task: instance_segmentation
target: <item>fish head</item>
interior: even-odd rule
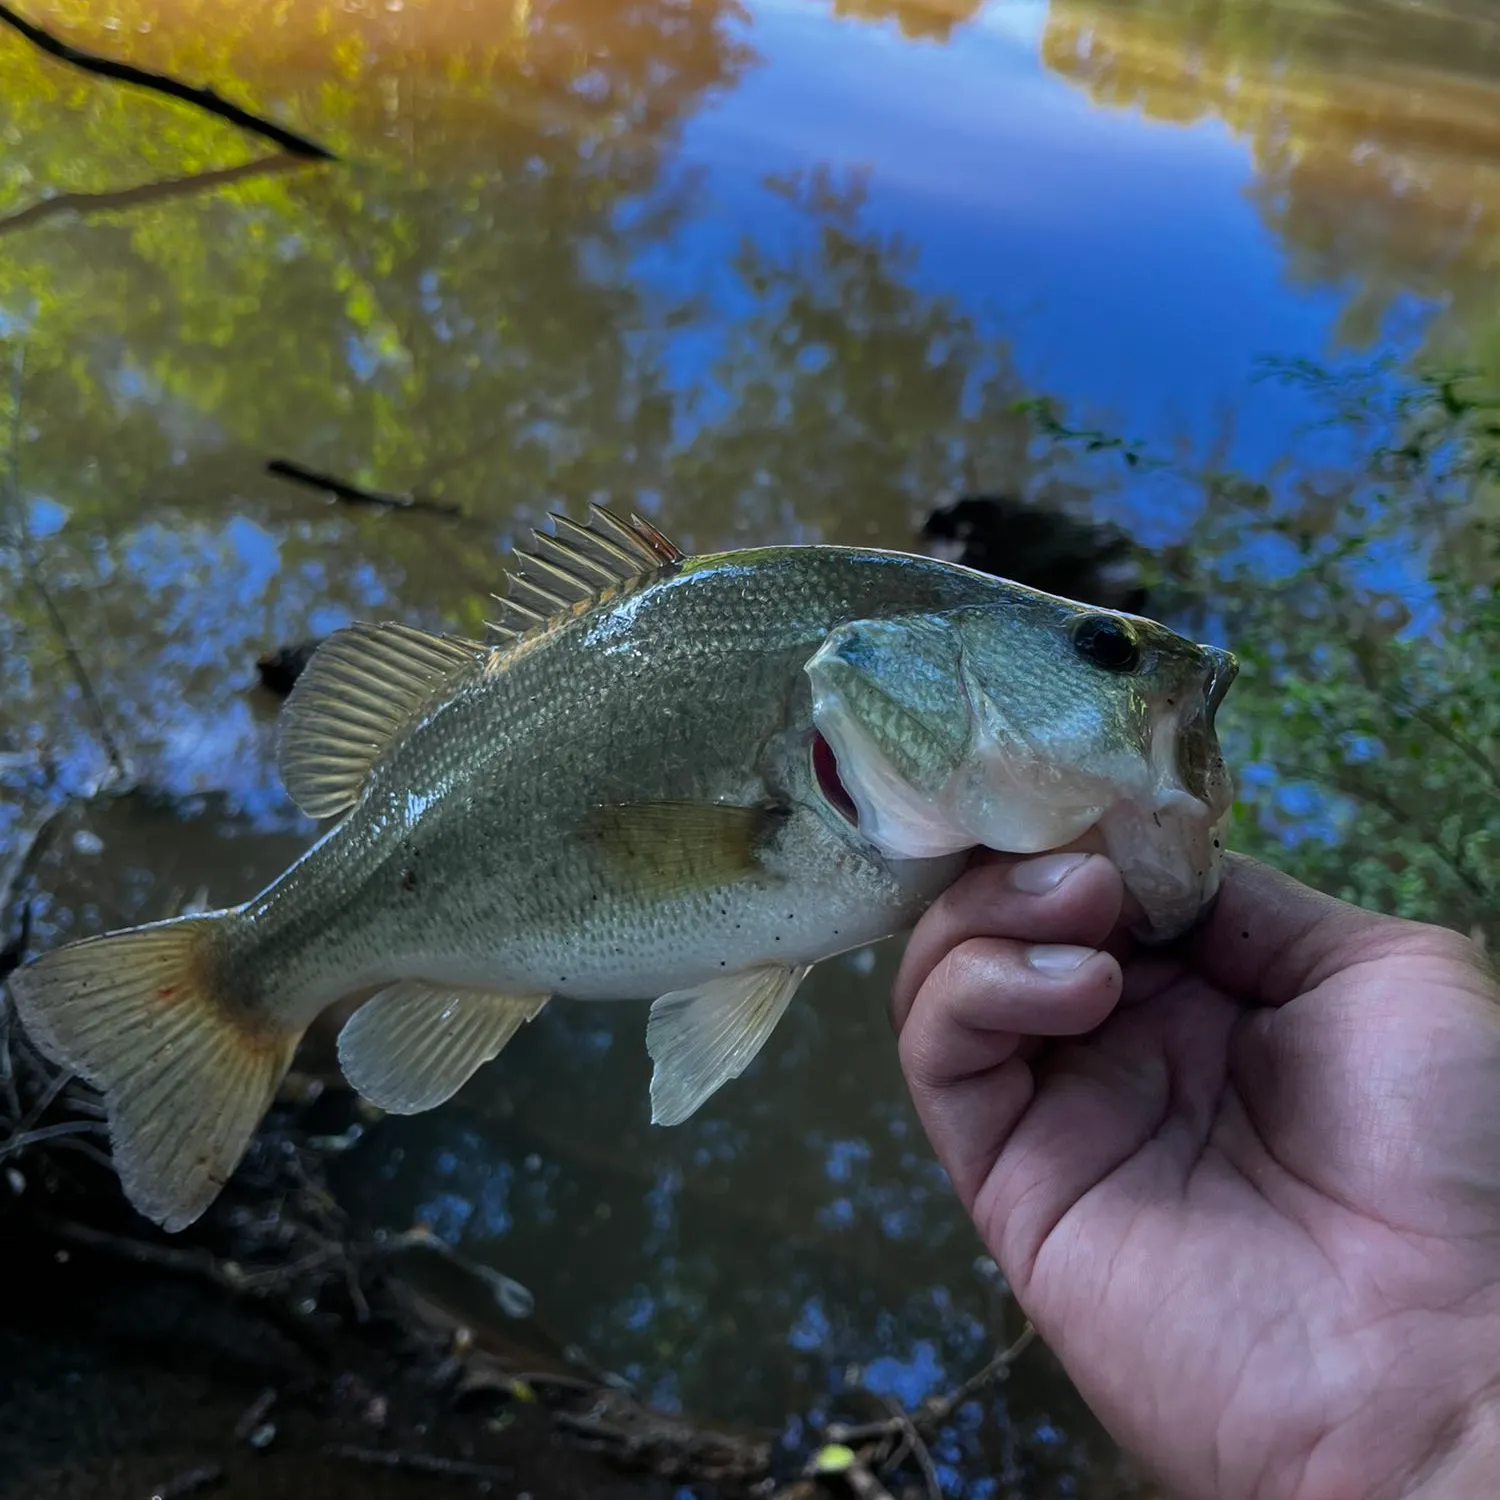
[[[832,752],[848,814],[866,839],[890,859],[928,858],[980,846],[1023,855],[1058,848],[1091,834],[1113,861],[1145,915],[1139,933],[1163,941],[1188,928],[1216,893],[1232,787],[1215,734],[1214,716],[1238,669],[1232,653],[1191,641],[1152,620],[1020,590],[997,604],[847,623],[831,632],[805,667],[812,689],[814,726]]]

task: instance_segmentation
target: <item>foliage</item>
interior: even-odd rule
[[[1234,843],[1313,884],[1368,906],[1500,938],[1500,506],[1500,399],[1469,371],[1431,370],[1405,380],[1381,363],[1344,375],[1303,364],[1274,372],[1320,394],[1328,416],[1368,458],[1365,468],[1340,476],[1304,477],[1279,489],[1229,473],[1197,473],[1202,502],[1192,533],[1177,554],[1192,561],[1175,579],[1175,614],[1235,648],[1242,672],[1220,713],[1221,735],[1240,782]],[[1074,432],[1054,416],[1051,432],[1088,452],[1111,451],[1095,432]],[[1133,443],[1119,451],[1131,470],[1173,467]]]

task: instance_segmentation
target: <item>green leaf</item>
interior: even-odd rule
[[[852,1449],[842,1444],[834,1443],[824,1446],[814,1457],[812,1463],[812,1472],[821,1475],[832,1475],[847,1472],[857,1461],[857,1456]]]

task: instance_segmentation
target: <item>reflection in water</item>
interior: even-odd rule
[[[1454,0],[1431,6],[1372,0],[1353,9],[1334,0],[1240,0],[1206,8],[1189,0],[1053,0],[1043,41],[1046,63],[1102,104],[1138,108],[1154,119],[1183,123],[1216,117],[1252,144],[1256,173],[1252,194],[1267,225],[1288,253],[1290,274],[1309,286],[1336,287],[1345,301],[1340,333],[1366,345],[1425,303],[1441,313],[1440,331],[1448,344],[1500,364],[1500,15],[1487,0]]]
[[[957,26],[973,19],[984,0],[832,0],[835,15],[876,22],[894,21],[908,38],[938,41],[948,41]]]
[[[512,531],[593,499],[642,510],[694,549],[771,539],[915,545],[925,518],[959,496],[1003,495],[1196,553],[1216,589],[1187,612],[1210,634],[1301,650],[1264,577],[1299,566],[1292,525],[1340,542],[1368,519],[1371,487],[1303,473],[1277,490],[1202,484],[1040,419],[1023,374],[1082,322],[1087,347],[1170,314],[1110,292],[1124,225],[1164,260],[1195,234],[1205,268],[1237,289],[1248,251],[1340,289],[1349,328],[1404,342],[1389,313],[1419,299],[1448,305],[1445,337],[1493,340],[1498,65],[1480,13],[1391,6],[1347,34],[1324,11],[1261,4],[1221,7],[1222,27],[1188,5],[1053,0],[1015,101],[998,94],[990,116],[930,120],[932,157],[1006,164],[1022,137],[1037,179],[1077,154],[1079,91],[1176,121],[1216,114],[1253,145],[1264,223],[1231,245],[1189,205],[1142,228],[1130,205],[1160,191],[1157,138],[1119,128],[1117,198],[1039,227],[1003,198],[915,198],[820,167],[821,139],[802,141],[795,174],[781,151],[685,144],[738,91],[786,66],[759,46],[778,12],[704,0],[544,0],[508,8],[426,0],[395,6],[118,0],[108,21],[62,0],[32,10],[79,44],[217,87],[331,144],[343,164],[296,167],[200,112],[74,74],[0,33],[0,342],[26,349],[20,441],[22,521],[149,796],[111,804],[48,854],[36,940],[157,916],[200,891],[219,904],[247,896],[309,839],[270,768],[275,699],[255,687],[257,658],[364,615],[479,630]],[[915,1399],[968,1373],[1013,1314],[908,1113],[882,1009],[894,948],[823,966],[751,1075],[684,1128],[650,1130],[639,1008],[575,1006],[546,1014],[448,1110],[380,1125],[344,1163],[343,1191],[372,1222],[403,1226],[417,1214],[531,1286],[552,1324],[668,1401],[783,1426],[792,1412],[862,1408],[861,1390]],[[102,755],[15,547],[0,548],[0,840],[99,773]],[[965,1409],[940,1464],[982,1451],[994,1494],[1131,1493],[1118,1459],[1040,1353],[985,1411]],[[868,90],[873,144],[902,136],[905,68],[980,55],[1015,12],[911,2],[808,11],[804,95],[866,18],[893,42]],[[459,517],[340,508],[265,472],[277,456],[385,493],[418,493],[459,508]],[[1079,256],[1064,298],[999,334],[991,247],[1002,242],[1042,287],[1065,249]],[[1414,596],[1410,558],[1454,536],[1454,511],[1411,506],[1373,588],[1383,603]],[[1271,725],[1280,704],[1253,670],[1236,693]],[[1263,316],[1275,328],[1314,303],[1288,284]],[[1206,353],[1179,381],[1221,374]]]

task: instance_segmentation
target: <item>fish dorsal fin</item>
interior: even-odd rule
[[[494,596],[503,611],[500,619],[489,623],[491,630],[504,641],[515,639],[564,616],[570,616],[676,569],[687,556],[649,522],[634,514],[628,523],[600,505],[591,505],[588,524],[581,525],[560,514],[552,513],[553,533],[532,531],[533,547],[513,550],[514,568],[507,571],[508,594]]]
[[[287,792],[305,814],[319,819],[339,814],[358,803],[373,769],[389,747],[406,733],[461,675],[489,657],[492,648],[460,637],[432,634],[403,624],[357,624],[334,633],[316,650],[283,709],[278,766]]]

